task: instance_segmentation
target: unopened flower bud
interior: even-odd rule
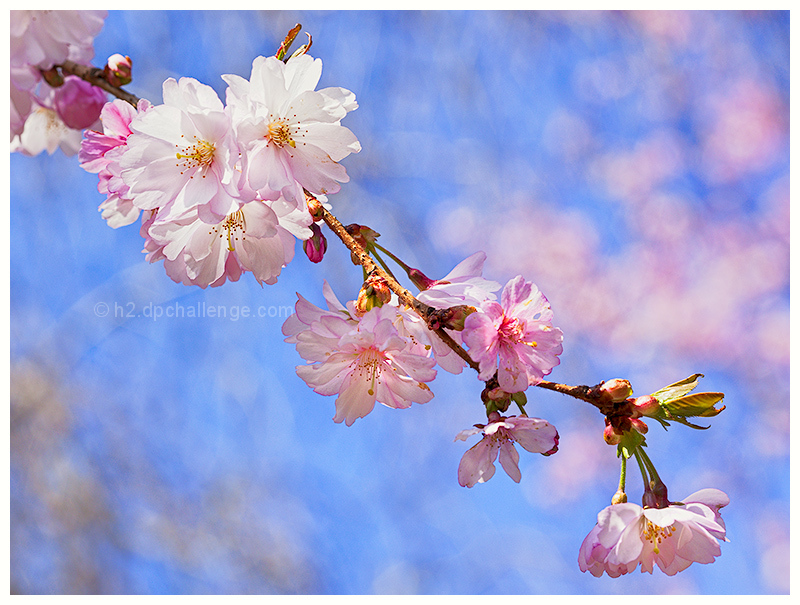
[[[64,78],[60,71],[57,68],[53,67],[46,70],[41,70],[41,73],[46,83],[52,87],[55,88],[62,86],[64,82]]]
[[[117,87],[129,84],[132,80],[132,61],[130,57],[116,53],[109,57],[106,65],[104,68],[104,77],[111,85]]]
[[[107,93],[74,75],[69,75],[64,79],[64,84],[55,90],[54,99],[54,105],[57,113],[64,123],[70,128],[80,130],[89,127],[97,121],[101,111],[107,100]]]
[[[327,248],[327,244],[326,239],[318,224],[314,223],[311,227],[312,233],[311,237],[303,242],[303,247],[304,251],[311,262],[316,263],[320,262],[322,260]]]
[[[617,378],[604,382],[601,386],[599,390],[603,393],[610,397],[612,402],[622,402],[631,396],[633,392],[630,382],[627,380]]]
[[[656,399],[651,395],[636,397],[632,402],[633,410],[640,416],[656,417],[660,411],[661,407],[657,399]]]
[[[632,428],[642,434],[646,434],[648,430],[648,426],[641,420],[637,418],[631,418],[630,421]]]
[[[616,430],[610,423],[607,423],[604,429],[603,436],[604,440],[610,445],[616,445],[620,443],[622,437],[621,433]]]
[[[345,227],[347,231],[362,247],[367,248],[368,243],[374,243],[380,235],[380,234],[368,227],[356,224],[352,224]]]
[[[627,496],[625,492],[620,488],[615,493],[611,500],[612,505],[624,503],[627,503]]]

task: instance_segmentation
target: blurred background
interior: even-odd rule
[[[343,121],[361,140],[363,151],[343,161],[352,180],[329,200],[343,223],[360,222],[382,233],[381,243],[434,279],[479,249],[488,254],[484,275],[502,283],[520,273],[543,290],[565,335],[563,355],[550,380],[588,385],[616,377],[629,378],[640,396],[700,371],[702,391],[724,391],[726,409],[706,431],[651,423],[647,450],[676,501],[705,486],[721,489],[732,497],[723,513],[730,540],[713,566],[696,564],[671,579],[660,572],[598,579],[578,571],[578,548],[618,486],[616,450],[602,442],[603,419],[589,406],[552,392],[529,389],[529,414],[546,418],[560,429],[560,452],[549,458],[522,452],[520,485],[502,473],[470,490],[457,485],[460,456],[475,440],[453,443],[455,434],[485,419],[474,372],[454,376],[440,370],[431,402],[400,411],[380,406],[350,427],[333,423],[334,398],[314,394],[293,372],[302,361],[279,331],[299,294],[322,306],[322,280],[327,278],[342,302],[356,297],[362,275],[336,240],[319,267],[299,253],[273,286],[259,287],[251,275],[208,291],[172,283],[160,264],[145,263],[137,224],[113,230],[100,218],[96,176],[80,170],[76,157],[11,155],[10,264],[11,351],[10,568],[12,593],[615,594],[769,594],[789,591],[789,12],[111,12],[95,44],[95,65],[117,51],[134,59],[133,93],[159,104],[163,79],[193,76],[224,95],[223,73],[249,77],[253,57],[272,54],[295,22],[314,37],[310,54],[323,60],[322,86],[342,86],[355,92],[360,106]],[[168,307],[226,307],[227,317],[153,317]],[[642,497],[638,471],[631,469],[628,494],[634,503]],[[231,316],[244,307],[266,309],[264,318]]]

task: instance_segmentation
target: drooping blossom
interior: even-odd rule
[[[323,395],[337,395],[334,422],[344,422],[349,426],[372,411],[376,402],[392,408],[409,408],[413,402],[425,403],[434,397],[426,383],[436,378],[435,360],[419,354],[419,348],[411,339],[401,336],[394,324],[399,310],[391,305],[373,308],[357,320],[336,300],[326,283],[326,294],[329,310],[320,309],[299,295],[295,314],[289,317],[282,328],[288,342],[295,343],[298,353],[311,364],[296,367],[297,374],[316,392]]]
[[[339,123],[347,113],[357,108],[354,94],[342,88],[332,87],[314,91],[321,75],[322,61],[303,54],[284,63],[274,57],[258,57],[254,60],[249,81],[237,75],[222,75],[229,86],[226,93],[226,102],[244,154],[244,168],[249,186],[264,200],[274,200],[281,196],[300,205],[304,202],[303,187],[315,194],[336,193],[340,188],[339,183],[349,181],[345,168],[338,163],[351,153],[360,151],[360,144],[352,132]]]
[[[137,115],[129,125],[133,133],[127,138],[127,147],[120,160],[122,179],[129,188],[129,196],[137,207],[144,210],[159,208],[157,221],[182,216],[187,211],[197,207],[201,220],[211,223],[216,223],[238,209],[241,204],[254,198],[239,189],[240,173],[238,169],[239,150],[228,115],[214,90],[192,78],[181,78],[178,82],[169,77],[163,84],[163,104],[154,106],[147,112]]]
[[[422,302],[437,309],[444,309],[455,306],[464,305],[479,307],[483,301],[496,299],[494,292],[500,288],[500,284],[482,277],[483,266],[486,259],[486,253],[479,251],[462,261],[441,279],[433,281],[415,297]],[[447,371],[456,374],[461,373],[466,363],[435,333],[430,333],[434,356],[440,366]],[[462,332],[455,330],[446,330],[456,343],[462,344]]]
[[[674,503],[664,508],[645,508],[633,503],[614,504],[600,511],[597,523],[581,545],[578,561],[580,569],[599,578],[604,572],[613,578],[632,572],[641,564],[641,571],[651,573],[656,565],[670,577],[695,563],[712,563],[721,552],[718,540],[727,541],[726,530],[719,511],[730,502],[725,493],[715,489],[703,489],[689,496],[681,503]]]
[[[544,420],[525,416],[504,417],[497,412],[490,412],[488,425],[475,425],[475,428],[462,431],[456,436],[455,440],[464,440],[475,434],[482,433],[484,437],[464,454],[458,468],[458,480],[460,485],[468,487],[488,481],[495,473],[494,462],[498,457],[503,468],[512,480],[519,483],[521,479],[521,473],[519,467],[519,454],[514,446],[515,442],[530,453],[540,453],[547,456],[555,453],[558,448],[559,437],[555,427]]]
[[[508,282],[504,288],[499,303],[491,300],[481,302],[480,311],[467,316],[462,336],[469,349],[470,358],[479,363],[479,378],[484,381],[490,379],[497,370],[500,389],[510,393],[522,391],[539,382],[559,363],[558,355],[562,352],[563,331],[552,326],[552,311],[547,300],[535,285],[518,276]]]
[[[132,133],[130,125],[136,115],[148,110],[151,106],[147,100],[140,99],[136,108],[124,101],[116,99],[104,105],[100,117],[103,129],[102,133],[92,130],[85,130],[79,156],[80,166],[86,170],[99,175],[98,191],[107,195],[106,199],[99,207],[103,217],[112,228],[116,228],[133,223],[138,218],[140,209],[134,205],[128,193],[129,187],[122,181],[119,160],[124,150],[128,138]]]

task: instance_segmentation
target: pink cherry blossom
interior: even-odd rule
[[[398,317],[398,308],[389,305],[373,308],[357,320],[335,298],[328,288],[327,298],[329,310],[320,309],[299,295],[295,313],[282,326],[287,342],[295,343],[299,354],[311,364],[297,367],[297,375],[318,393],[324,395],[337,395],[334,422],[344,422],[349,426],[372,411],[376,402],[392,408],[400,409],[410,407],[412,402],[425,403],[434,397],[426,383],[436,378],[435,360],[419,354],[420,347],[409,338],[403,337],[394,325]]]
[[[605,508],[598,515],[598,522],[581,545],[579,553],[579,568],[599,578],[604,572],[613,578],[632,572],[640,563],[642,572],[652,573],[655,564],[669,576],[684,570],[694,562],[711,564],[721,552],[718,540],[727,541],[725,526],[718,511],[729,503],[729,497],[718,489],[704,489],[693,494],[680,503],[674,503],[664,508],[643,508],[633,503],[616,504]]]
[[[300,205],[303,201],[302,187],[316,194],[336,193],[340,188],[339,183],[349,181],[345,169],[338,162],[351,153],[360,151],[361,146],[351,131],[339,123],[347,113],[357,108],[354,93],[335,87],[314,91],[321,75],[322,62],[307,55],[300,55],[284,63],[274,57],[257,57],[253,62],[250,81],[234,74],[222,76],[228,84],[226,103],[244,153],[244,167],[249,185],[262,199],[273,200],[281,196]]]
[[[497,412],[490,412],[489,423],[485,425],[475,425],[475,428],[462,431],[456,436],[456,440],[465,440],[476,433],[482,433],[484,437],[464,454],[458,468],[459,485],[470,487],[489,480],[495,473],[494,463],[499,454],[500,463],[508,475],[518,484],[521,479],[521,473],[518,465],[519,455],[514,446],[515,442],[530,453],[540,453],[547,456],[555,453],[558,448],[559,437],[555,428],[545,420],[523,416],[504,417]]]
[[[51,155],[60,148],[65,155],[72,156],[78,152],[81,142],[82,131],[69,128],[60,118],[50,103],[51,99],[47,99],[34,108],[25,121],[23,131],[11,141],[11,151],[34,157],[44,151]]]
[[[98,207],[110,227],[116,228],[133,223],[138,218],[140,209],[136,207],[128,194],[129,188],[122,179],[119,159],[124,151],[128,137],[132,134],[130,124],[137,114],[147,111],[151,106],[147,100],[140,99],[136,108],[124,101],[117,99],[105,104],[100,114],[100,118],[103,128],[102,133],[91,130],[85,130],[79,156],[80,166],[89,172],[99,174],[98,191],[107,195],[107,199]]]
[[[486,254],[480,251],[473,254],[458,264],[444,277],[435,281],[426,289],[420,292],[416,298],[422,302],[435,308],[442,309],[459,305],[479,306],[484,300],[496,300],[495,292],[500,288],[500,284],[482,277],[483,266],[486,259]]]
[[[127,149],[120,159],[121,175],[136,206],[144,210],[159,208],[161,213],[168,212],[177,217],[196,207],[203,221],[216,223],[238,209],[240,204],[253,198],[249,194],[243,199],[239,186],[240,173],[238,169],[239,150],[231,127],[230,120],[214,90],[192,78],[181,78],[179,82],[169,77],[163,84],[164,103],[136,116],[129,126],[133,132],[127,139]]]
[[[34,156],[45,149],[52,153],[59,144],[52,146],[55,131],[52,126],[46,126],[43,118],[48,112],[38,112],[26,135],[22,137],[27,117],[41,105],[53,110],[52,104],[38,102],[48,97],[52,89],[42,83],[40,92],[35,90],[38,83],[42,81],[40,69],[47,69],[68,59],[80,63],[87,63],[94,55],[93,40],[102,27],[108,11],[46,10],[11,10],[10,16],[11,138],[19,136],[12,149]],[[70,143],[77,135],[71,134],[58,139],[66,153],[71,149]],[[47,141],[43,137],[43,132],[48,134]]]
[[[98,120],[102,109],[107,101],[107,93],[103,90],[74,75],[68,75],[61,86],[55,89],[54,98],[54,107],[62,120],[69,128],[78,129],[88,128]]]
[[[479,363],[479,378],[484,381],[490,379],[497,370],[500,389],[510,393],[523,391],[531,385],[535,385],[559,363],[558,355],[562,352],[562,330],[552,327],[552,311],[548,302],[535,285],[518,276],[506,284],[501,295],[500,303],[489,300],[482,302],[479,311],[466,317],[462,338],[469,347],[470,358]]]
[[[94,56],[93,43],[94,38],[101,30],[108,11],[70,10],[11,10],[10,15],[11,52],[10,56],[12,65],[29,65],[46,69],[67,59],[77,62],[87,62]]]
[[[445,276],[435,281],[415,297],[422,302],[439,310],[459,305],[479,306],[484,300],[496,300],[494,292],[500,288],[500,284],[482,277],[483,266],[486,259],[486,253],[479,251],[462,261]],[[460,374],[465,366],[465,362],[435,333],[429,332],[434,355],[440,367],[451,373]],[[456,343],[462,344],[462,332],[455,330],[446,330]]]
[[[149,223],[146,234],[148,241],[145,248],[149,253],[157,249],[159,254],[149,254],[147,259],[153,262],[164,257],[167,273],[174,281],[203,288],[220,286],[228,280],[237,281],[244,272],[251,272],[260,284],[275,284],[283,267],[293,258],[295,237],[279,225],[279,218],[264,201],[253,201],[245,204],[216,224],[209,224],[200,220],[197,209],[187,210],[184,215],[176,217],[168,214],[168,220],[160,220],[160,213]]]

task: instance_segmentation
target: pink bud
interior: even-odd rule
[[[54,104],[56,111],[63,122],[70,128],[80,130],[89,127],[97,121],[101,111],[107,100],[107,93],[74,75],[68,75],[65,79],[63,85],[55,89],[54,96]]]
[[[312,233],[311,237],[303,242],[303,248],[310,261],[316,263],[321,261],[327,248],[327,244],[326,239],[322,233],[318,224],[314,223],[311,227]]]
[[[632,395],[632,388],[630,382],[627,380],[616,378],[603,383],[599,390],[609,396],[612,402],[622,402]]]
[[[632,405],[635,412],[640,416],[656,417],[660,411],[661,407],[657,399],[650,395],[638,397],[632,401]]]
[[[132,60],[128,57],[117,53],[109,57],[107,64],[104,69],[104,77],[111,85],[117,87],[128,84],[132,81]]]
[[[637,418],[631,418],[630,420],[632,427],[640,433],[643,434],[647,433],[648,427],[643,421]]]
[[[618,445],[621,441],[621,434],[610,424],[606,424],[603,434],[604,440],[610,445]]]

